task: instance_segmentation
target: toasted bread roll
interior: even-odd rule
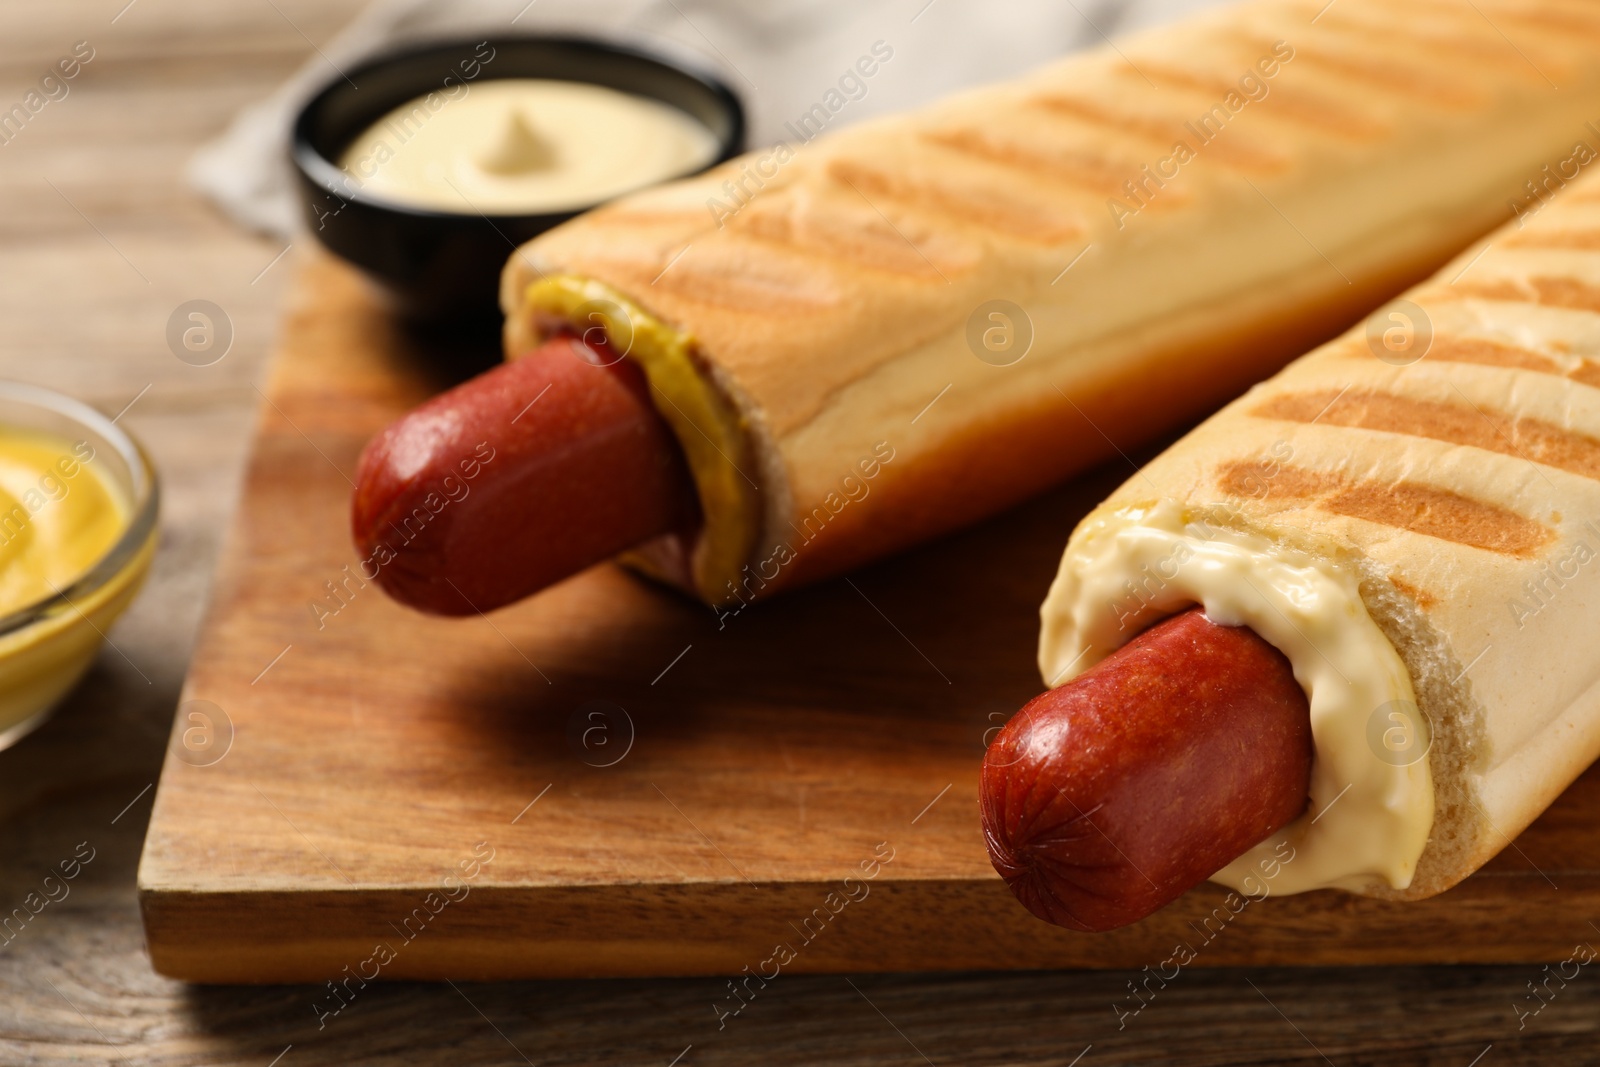
[[[1296,855],[1272,883],[1277,892],[1336,886],[1374,895],[1420,898],[1449,888],[1499,851],[1600,753],[1600,302],[1600,174],[1581,178],[1535,214],[1529,212],[1342,337],[1310,353],[1221,411],[1131,478],[1075,530],[1042,613],[1040,667],[1049,685],[1060,684],[1110,652],[1151,620],[1198,602],[1217,621],[1249,625],[1287,655],[1309,697],[1316,752],[1308,813],[1216,876],[1238,888],[1257,863],[1285,842]]]
[[[1414,0],[1261,0],[1200,16],[911,113],[752,153],[706,175],[625,198],[533,240],[510,259],[502,285],[509,355],[531,350],[556,322],[604,330],[646,368],[658,406],[685,447],[701,500],[702,530],[649,545],[649,565],[713,603],[731,603],[839,570],[973,520],[1216,405],[1438,266],[1533,198],[1530,183],[1567,158],[1600,107],[1600,10],[1569,0],[1488,0],[1473,6]]]

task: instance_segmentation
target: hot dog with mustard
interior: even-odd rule
[[[452,525],[482,532],[379,577],[391,592],[426,609],[466,611],[504,574],[506,600],[617,551],[620,541],[639,536],[626,559],[716,605],[734,605],[843,570],[980,518],[1220,403],[1429,271],[1527,202],[1600,110],[1600,14],[1567,0],[1452,6],[1417,0],[1256,0],[1189,19],[915,111],[752,154],[701,176],[626,197],[536,238],[510,258],[503,280],[507,354],[516,360],[565,335],[608,349],[641,378],[648,403],[626,433],[660,442],[659,465],[687,472],[681,508],[639,496],[639,455],[623,453],[614,479],[602,464],[581,477],[530,478],[520,461],[493,464],[483,476],[544,494],[540,507],[607,536],[498,529],[487,490],[463,504]],[[362,469],[355,530],[365,549],[419,504],[430,475],[458,460],[436,434],[440,412],[477,419],[489,388],[473,382],[392,431]],[[556,404],[538,402],[523,415],[516,431],[546,442],[536,465],[596,452],[573,440]],[[520,383],[495,409],[518,413],[548,381],[505,372],[494,385]],[[434,566],[476,597],[446,598]]]

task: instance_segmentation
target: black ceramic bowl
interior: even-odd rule
[[[621,46],[581,38],[519,37],[431,45],[375,58],[332,79],[301,111],[294,126],[291,151],[308,228],[328,249],[362,269],[393,297],[396,313],[415,322],[436,324],[451,319],[481,320],[498,316],[497,293],[500,271],[515,246],[582,212],[572,211],[544,214],[460,214],[400,205],[363,194],[334,162],[357,136],[396,107],[432,91],[493,79],[534,77],[590,83],[670,103],[704,124],[716,136],[720,149],[713,166],[742,152],[745,130],[742,106],[726,85],[714,76]]]

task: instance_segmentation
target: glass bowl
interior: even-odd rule
[[[128,523],[115,543],[77,579],[55,594],[0,617],[0,749],[7,748],[42,723],[92,664],[110,626],[131,602],[148,572],[158,535],[159,486],[155,470],[141,447],[112,421],[81,402],[40,387],[0,379],[0,426],[51,434],[73,443],[86,442],[95,452],[88,462],[124,497]]]

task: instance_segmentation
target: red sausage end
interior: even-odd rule
[[[423,404],[370,441],[360,460],[351,524],[357,546],[377,569],[377,582],[393,598],[425,612],[456,616],[487,611],[519,599],[650,538],[694,521],[696,495],[678,444],[650,400],[643,374],[633,363],[570,337],[556,337],[528,355],[493,369]]]
[[[1219,626],[1196,607],[1151,628],[1070,683],[1036,697],[1002,729],[985,756],[980,785],[982,820],[990,859],[1022,904],[1042,920],[1076,930],[1101,932],[1135,922],[1176,899],[1299,815],[1307,805],[1313,751],[1308,701],[1283,654],[1248,628]]]

